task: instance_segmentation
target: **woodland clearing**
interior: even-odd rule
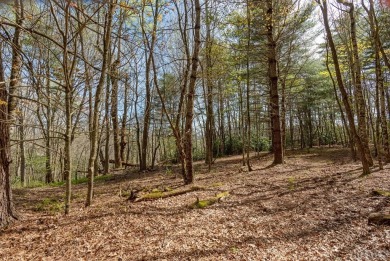
[[[49,187],[14,190],[14,197],[21,219],[0,233],[0,260],[7,260],[305,260],[390,260],[390,226],[368,225],[367,218],[371,212],[390,212],[390,197],[373,195],[373,189],[390,190],[390,171],[388,165],[381,171],[374,169],[369,176],[361,178],[361,163],[351,161],[348,150],[341,148],[316,148],[308,150],[287,152],[285,165],[272,166],[272,154],[253,155],[251,162],[254,170],[248,173],[241,166],[241,158],[237,156],[217,159],[210,174],[203,163],[198,162],[194,165],[196,175],[195,184],[183,186],[180,177],[174,178],[175,168],[162,167],[158,170],[139,174],[135,171],[114,174],[111,178],[97,183],[94,204],[86,209],[84,203],[87,191],[85,184],[74,185],[72,212],[65,217],[62,207],[64,187]],[[131,188],[146,191],[178,191],[193,186],[199,188],[180,195],[140,202],[133,202],[127,199]],[[197,200],[212,197],[221,192],[228,192],[227,196],[208,207],[195,209],[188,207]]]

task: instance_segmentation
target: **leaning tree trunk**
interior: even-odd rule
[[[356,26],[355,13],[354,15],[355,10],[353,2],[349,3],[345,2],[341,0],[337,0],[342,4],[349,7],[348,13],[350,18],[351,36],[352,47],[353,63],[352,69],[354,73],[353,74],[355,78],[355,94],[357,102],[358,108],[357,115],[358,113],[358,128],[359,134],[363,147],[363,152],[370,166],[374,165],[373,164],[373,160],[370,152],[369,145],[368,133],[367,129],[366,104],[364,98],[362,87],[361,65],[360,63],[356,32]]]
[[[315,0],[319,5],[321,9],[322,14],[328,43],[331,50],[332,58],[333,58],[334,66],[336,74],[336,78],[339,89],[342,95],[343,104],[344,104],[352,135],[357,145],[358,150],[361,156],[361,160],[363,168],[363,175],[368,175],[370,172],[370,165],[365,153],[364,152],[364,146],[358,133],[356,129],[353,115],[351,106],[349,102],[349,97],[343,82],[337,53],[330,27],[328,17],[327,0]]]

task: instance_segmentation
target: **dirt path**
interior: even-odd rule
[[[260,159],[252,159],[254,171],[249,173],[241,168],[240,157],[225,158],[217,161],[211,173],[207,173],[204,164],[196,164],[196,184],[204,189],[173,197],[144,202],[130,202],[124,197],[130,188],[161,188],[182,189],[180,178],[174,179],[170,170],[149,173],[139,178],[137,174],[118,175],[108,182],[97,184],[95,202],[92,208],[84,209],[83,204],[86,192],[86,185],[76,185],[74,191],[74,204],[72,213],[66,217],[59,213],[36,211],[43,198],[61,199],[63,187],[17,190],[14,195],[23,220],[0,233],[0,260],[236,260],[390,260],[390,228],[383,226],[369,226],[366,219],[370,212],[390,211],[390,198],[370,195],[373,189],[390,190],[390,174],[389,165],[384,171],[376,171],[367,178],[359,178],[361,170],[360,165],[349,160],[348,150],[323,148],[288,153],[285,166],[271,166],[272,158],[268,155],[261,155]],[[203,199],[228,190],[231,196],[207,208],[201,209],[187,208],[198,198]]]

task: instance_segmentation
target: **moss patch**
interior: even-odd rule
[[[53,213],[59,212],[63,210],[64,206],[64,202],[60,200],[51,198],[45,198],[35,206],[34,210],[39,212],[41,211]]]
[[[216,203],[217,201],[217,199],[213,198],[212,199],[200,200],[198,200],[189,207],[194,209],[197,208],[204,208],[212,205]]]
[[[390,197],[390,191],[380,190],[373,190],[372,193],[372,195],[377,196],[381,196]]]
[[[224,185],[223,183],[219,182],[215,183],[214,183],[209,186],[211,187],[220,187]]]
[[[224,191],[226,192],[222,192],[215,195],[217,196],[211,198],[200,200],[198,199],[193,203],[189,206],[189,208],[194,209],[200,209],[205,208],[214,204],[218,202],[222,199],[229,196],[229,192],[228,191]]]
[[[287,181],[288,181],[288,189],[291,190],[295,190],[297,185],[297,181],[295,177],[289,177]]]
[[[149,193],[143,195],[142,198],[146,200],[147,199],[155,199],[162,198],[164,195],[165,194],[161,191],[153,191]]]
[[[200,187],[194,186],[189,188],[181,190],[173,190],[168,188],[164,188],[163,190],[156,189],[152,189],[151,192],[144,194],[138,198],[133,201],[137,201],[135,202],[143,201],[147,201],[151,200],[164,198],[176,196],[188,193],[194,191],[201,190],[202,188]]]

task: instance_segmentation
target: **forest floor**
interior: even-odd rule
[[[315,148],[308,150],[287,152],[284,166],[271,166],[272,156],[266,153],[251,159],[254,170],[248,173],[241,165],[239,156],[217,159],[209,174],[205,165],[201,163],[195,164],[197,190],[175,196],[147,201],[133,202],[127,199],[131,189],[155,191],[160,190],[183,190],[192,186],[183,186],[180,177],[175,178],[176,169],[171,170],[166,167],[139,175],[135,170],[112,175],[110,179],[96,183],[96,191],[93,206],[85,209],[86,183],[73,186],[74,198],[71,213],[67,217],[62,214],[64,187],[50,187],[14,190],[14,196],[21,219],[0,233],[0,260],[390,260],[390,226],[368,225],[367,216],[373,212],[390,212],[390,197],[372,195],[372,189],[390,190],[390,165],[381,171],[375,168],[369,177],[360,178],[361,164],[350,161],[348,149],[338,148]],[[188,207],[198,199],[202,200],[226,191],[230,194],[207,208],[192,209]]]

